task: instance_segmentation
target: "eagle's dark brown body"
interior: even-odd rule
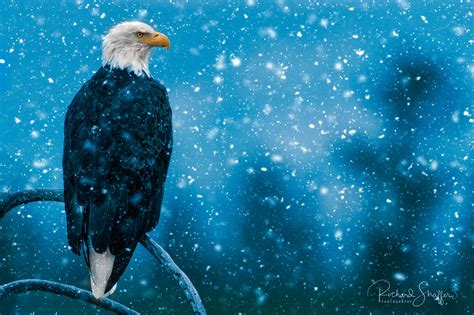
[[[63,164],[64,178],[64,189],[67,219],[69,245],[75,254],[84,253],[89,269],[91,249],[100,254],[108,250],[115,256],[112,272],[104,292],[108,292],[120,278],[129,262],[139,239],[147,232],[155,227],[159,219],[164,189],[172,148],[172,116],[166,89],[160,84],[151,78],[136,75],[132,72],[106,66],[100,68],[97,72],[79,91],[70,105],[66,114]]]

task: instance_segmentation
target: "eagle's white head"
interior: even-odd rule
[[[103,53],[102,55],[103,65],[108,65],[122,69],[127,69],[134,72],[137,75],[145,74],[150,77],[148,62],[149,64],[149,51],[153,46],[166,47],[168,52],[170,47],[169,39],[165,35],[155,31],[151,26],[141,22],[125,22],[112,27],[103,39],[102,47]]]

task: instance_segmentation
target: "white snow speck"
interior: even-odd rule
[[[48,163],[49,162],[43,159],[41,160],[34,160],[33,163],[33,167],[36,168],[45,168],[43,167],[47,166]]]
[[[275,29],[271,27],[267,27],[269,28],[263,28],[259,30],[259,35],[262,37],[267,37],[271,39],[273,39],[277,38],[278,35]]]
[[[346,99],[352,97],[352,96],[354,93],[355,92],[351,90],[347,90],[343,92],[344,99],[345,97]]]
[[[321,19],[320,24],[323,28],[327,28],[327,27],[329,23],[330,22],[326,19]]]
[[[271,157],[271,160],[276,163],[277,162],[281,162],[283,161],[283,157],[281,155],[277,154],[273,154]]]
[[[231,56],[231,62],[233,67],[239,67],[241,64],[241,59],[239,59],[239,58],[235,56]]]
[[[394,273],[393,277],[397,280],[402,281],[406,280],[407,276],[400,272],[395,272],[397,273]]]
[[[31,132],[31,136],[34,140],[35,139],[39,138],[39,134],[40,135],[38,131],[34,130]]]
[[[466,29],[465,28],[460,26],[457,26],[453,28],[453,31],[456,36],[461,36],[465,34],[466,33]]]
[[[272,112],[272,108],[269,104],[265,104],[263,109],[263,113],[266,115],[268,115]]]
[[[138,16],[143,19],[144,18],[148,15],[148,11],[145,9],[140,9],[138,13]]]
[[[215,66],[216,70],[220,70],[219,71],[226,69],[225,56],[223,54],[216,57],[216,62],[214,66]]]
[[[223,78],[223,77],[218,75],[213,78],[213,83],[217,84],[218,85],[222,83],[224,79]]]

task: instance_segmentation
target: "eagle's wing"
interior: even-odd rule
[[[108,247],[113,255],[117,255],[115,266],[120,262],[120,255],[125,254],[123,270],[114,270],[111,279],[120,277],[136,245],[137,240],[156,225],[159,217],[165,181],[170,159],[172,143],[171,112],[165,88],[156,82],[149,80],[137,80],[122,88],[112,97],[105,97],[101,100],[92,94],[87,85],[80,91],[69,107],[66,117],[64,157],[63,162],[66,210],[68,222],[68,241],[74,252],[79,254],[81,244],[98,252],[104,252]]]
[[[63,161],[63,170],[64,192],[65,209],[67,221],[67,233],[68,243],[75,254],[80,255],[82,240],[83,213],[84,209],[78,202],[77,198],[78,192],[77,190],[79,185],[77,175],[80,170],[76,162],[80,158],[78,154],[83,144],[81,139],[85,136],[79,133],[84,133],[88,125],[92,124],[85,112],[90,110],[89,105],[95,101],[91,94],[87,94],[90,82],[89,80],[80,90],[76,95],[69,106],[66,114],[64,134]],[[86,156],[89,151],[84,151]],[[83,156],[85,161],[89,160]]]
[[[105,231],[108,226],[112,226],[109,244],[112,254],[119,253],[124,249],[133,246],[133,242],[141,237],[155,226],[159,218],[166,176],[170,160],[172,144],[171,112],[166,91],[164,87],[152,81],[142,81],[123,88],[99,118],[98,152],[97,167],[99,173],[97,177],[98,188],[102,190],[102,194],[109,197],[114,214],[112,220],[101,212],[90,212],[90,227],[92,244],[101,250],[107,247]],[[105,217],[107,222],[103,222]]]

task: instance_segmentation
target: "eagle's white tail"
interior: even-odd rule
[[[115,256],[111,254],[109,248],[103,253],[97,253],[94,249],[90,247],[89,251],[90,273],[90,277],[91,287],[93,295],[97,298],[102,298],[106,297],[114,292],[116,288],[116,283],[110,291],[105,294],[105,290],[113,269],[114,264]]]

